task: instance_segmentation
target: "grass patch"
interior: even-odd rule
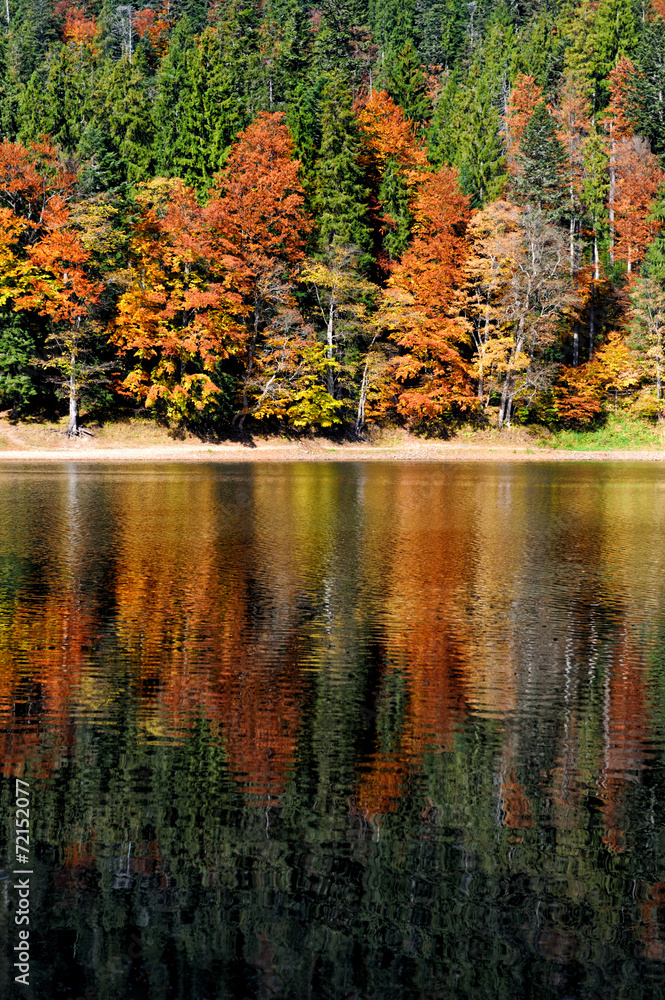
[[[592,430],[585,431],[565,430],[554,432],[544,444],[549,447],[573,451],[648,450],[662,448],[665,444],[665,433],[662,427],[625,414],[609,415],[605,424]]]

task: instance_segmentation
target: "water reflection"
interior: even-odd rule
[[[0,711],[3,773],[28,775],[36,790],[37,915],[33,996],[40,998],[312,998],[657,997],[665,984],[665,847],[662,792],[665,691],[664,473],[648,465],[326,465],[278,466],[21,467],[0,472]],[[0,990],[9,996],[12,963],[0,965]],[[12,936],[6,907],[1,922],[8,956]],[[5,824],[1,844],[6,864],[13,831]],[[10,788],[3,782],[2,807],[9,818]]]

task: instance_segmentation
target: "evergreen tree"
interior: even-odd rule
[[[260,45],[261,11],[259,4],[234,0],[227,0],[218,9],[216,21],[219,51],[227,75],[229,91],[235,98],[239,107],[242,121],[241,128],[250,122],[259,111],[269,109],[269,82],[261,57]]]
[[[291,94],[296,90],[306,71],[310,44],[310,34],[301,0],[267,0],[263,10],[263,18],[260,28],[259,52],[267,93],[267,104],[270,111],[286,109]]]
[[[518,174],[515,181],[515,191],[522,203],[546,213],[551,218],[559,217],[562,209],[566,183],[564,174],[565,154],[563,147],[557,136],[556,123],[549,112],[545,103],[541,101],[536,107],[527,124],[519,146],[517,158]]]
[[[8,33],[1,33],[0,38],[0,140],[13,141],[17,136],[19,125],[19,108],[20,78],[15,62],[16,49]]]
[[[415,47],[411,41],[407,40],[398,51],[388,49],[380,76],[380,82],[394,100],[403,110],[406,116],[415,122],[421,124],[430,119],[432,109],[426,81]]]
[[[12,42],[16,49],[15,63],[21,82],[26,82],[36,70],[43,69],[49,52],[49,47],[57,43],[58,33],[57,21],[52,4],[45,0],[19,0],[13,15],[12,30]]]
[[[302,165],[303,181],[307,189],[311,186],[312,172],[321,144],[321,121],[320,110],[323,92],[327,84],[327,76],[319,75],[312,84],[309,80],[300,81],[291,98],[286,113],[286,119],[295,144],[296,154]]]
[[[27,327],[25,317],[19,316],[6,307],[0,310],[0,406],[4,408],[10,407],[15,414],[27,412],[30,405],[39,392],[38,381],[33,363],[37,347],[34,335]]]
[[[103,152],[98,150],[99,155],[103,155],[106,171],[109,175],[109,186],[114,187],[125,183],[134,184],[148,179],[154,171],[154,127],[150,89],[143,72],[139,53],[131,63],[127,58],[115,63],[107,58],[102,65],[97,78],[97,88],[91,100],[90,126],[98,129],[103,141]],[[91,142],[89,129],[86,136],[86,142]]]
[[[463,119],[463,128],[458,137],[457,163],[460,168],[460,182],[463,192],[470,196],[472,206],[477,207],[498,197],[504,184],[506,164],[504,142],[501,132],[502,122],[492,93],[485,80],[480,80],[477,85],[469,88]]]
[[[236,135],[246,122],[238,94],[234,91],[233,78],[219,40],[218,32],[210,28],[203,33],[197,46],[189,53],[185,80],[175,110],[176,135],[169,150],[161,149],[161,161],[166,171],[182,178],[189,184],[199,188],[208,187],[215,173],[221,169],[225,155]],[[160,120],[164,121],[166,106]]]
[[[334,72],[324,90],[322,102],[322,137],[320,151],[315,167],[315,191],[313,206],[318,218],[320,249],[324,251],[345,246],[356,246],[364,255],[360,262],[364,266],[368,265],[371,239],[367,218],[367,194],[359,161],[361,142],[357,122],[353,113],[351,93],[341,73]]]
[[[459,136],[462,125],[463,110],[466,97],[465,91],[461,88],[456,73],[449,71],[444,75],[443,82],[436,99],[431,122],[427,133],[429,161],[438,168],[444,164],[452,166],[457,163],[459,154]]]
[[[168,176],[176,172],[176,152],[180,147],[183,128],[183,112],[187,100],[188,66],[194,50],[194,38],[189,19],[185,14],[178,22],[172,34],[168,49],[162,61],[156,78],[157,96],[154,109],[156,164],[159,173]]]
[[[642,26],[640,41],[635,53],[635,61],[638,72],[634,79],[635,111],[635,124],[638,132],[650,139],[652,151],[661,157],[665,157],[665,20],[659,16],[651,20],[647,20]]]
[[[544,8],[537,16],[526,25],[521,37],[521,43],[515,54],[516,71],[523,74],[533,76],[537,84],[542,87],[545,93],[555,95],[558,83],[563,72],[566,47],[564,38],[558,28],[557,20],[551,10]]]
[[[438,66],[445,70],[452,68],[464,48],[466,29],[469,19],[469,6],[466,0],[418,0],[416,5],[415,26],[415,39],[421,60],[427,66]]]

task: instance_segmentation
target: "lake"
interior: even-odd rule
[[[647,463],[110,465],[73,463],[0,468],[0,737],[2,741],[0,994],[48,1000],[380,1000],[562,998],[645,1000],[665,993],[665,468]],[[16,775],[30,791],[30,985],[14,984],[17,931]]]

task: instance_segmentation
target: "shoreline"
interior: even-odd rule
[[[193,463],[210,462],[223,464],[269,462],[367,462],[390,461],[415,462],[516,462],[665,461],[665,449],[613,449],[601,451],[575,451],[523,444],[482,444],[470,442],[411,441],[394,444],[336,443],[328,441],[286,442],[272,440],[255,440],[251,445],[233,442],[216,444],[177,442],[146,445],[93,444],[86,440],[66,441],[56,448],[32,447],[7,447],[0,449],[0,464],[83,462],[106,463],[137,463],[172,462]]]

